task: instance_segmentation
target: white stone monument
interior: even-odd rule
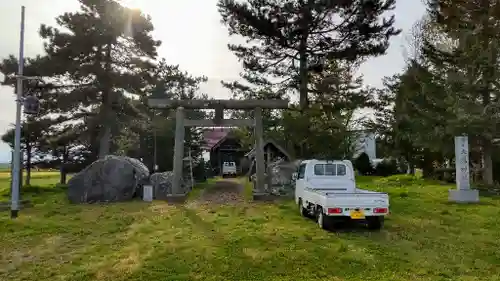
[[[143,201],[148,202],[152,202],[153,200],[153,186],[151,185],[144,185],[143,188]]]
[[[469,157],[469,151],[468,136],[455,136],[455,159],[456,177],[456,181],[457,189],[449,190],[449,201],[460,203],[472,203],[479,202],[479,194],[478,190],[471,189],[470,184]]]

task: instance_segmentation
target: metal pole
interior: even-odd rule
[[[152,120],[154,139],[154,146],[153,165],[153,172],[156,173],[158,169],[157,168],[157,129],[155,121],[156,121],[156,114],[153,110],[153,116]]]
[[[156,129],[154,129],[154,154],[153,159],[154,157],[153,161],[154,163],[153,170],[155,172],[157,172],[157,138]]]
[[[25,6],[21,6],[20,40],[19,55],[18,68],[17,87],[16,110],[15,133],[14,158],[13,159],[13,177],[12,181],[11,194],[11,218],[17,218],[19,210],[20,184],[20,152],[21,126],[21,118],[23,86],[24,55],[24,42],[25,20]]]

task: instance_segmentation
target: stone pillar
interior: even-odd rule
[[[455,159],[456,177],[456,181],[457,189],[449,190],[449,201],[461,203],[479,202],[479,195],[478,190],[471,189],[470,184],[469,154],[468,136],[456,136],[455,139]]]
[[[264,189],[265,179],[264,177],[265,173],[265,166],[264,161],[265,163],[264,154],[263,131],[262,112],[262,108],[255,108],[255,146],[256,168],[256,183],[254,187],[254,194],[260,194],[264,193]]]
[[[184,146],[185,130],[184,123],[185,113],[183,107],[179,107],[176,111],[176,118],[175,139],[174,152],[173,171],[172,194],[178,194],[183,193],[181,188],[181,184],[183,168]]]

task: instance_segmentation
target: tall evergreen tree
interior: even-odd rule
[[[395,0],[343,1],[303,0],[251,0],[243,2],[232,0],[220,0],[218,4],[223,23],[228,26],[230,33],[243,36],[248,43],[244,45],[229,44],[229,47],[243,63],[245,71],[243,77],[248,81],[257,85],[271,85],[299,90],[301,109],[307,108],[310,76],[314,72],[322,72],[323,60],[342,59],[355,60],[384,54],[388,46],[390,37],[400,32],[393,28],[394,17],[384,17],[383,13],[392,10],[395,4]]]
[[[493,148],[492,141],[500,136],[499,102],[500,96],[498,91],[499,63],[500,29],[497,23],[500,19],[500,5],[498,1],[486,0],[464,1],[442,0],[427,0],[431,19],[445,37],[453,43],[449,44],[441,44],[434,42],[427,42],[424,46],[424,54],[431,66],[441,71],[444,82],[448,85],[445,89],[447,96],[445,100],[448,106],[447,112],[454,117],[448,120],[447,128],[453,135],[468,134],[472,145],[478,144],[481,149],[483,168],[483,180],[488,184],[493,184],[492,159]]]
[[[37,115],[24,116],[21,126],[21,148],[24,153],[21,159],[24,159],[26,170],[26,180],[25,184],[30,185],[32,161],[37,152],[42,151],[47,141],[46,136],[53,126],[58,124],[62,120],[57,115],[59,102],[55,93],[54,85],[44,82],[50,74],[50,66],[47,56],[37,56],[33,58],[26,58],[24,64],[24,75],[40,78],[35,80],[23,80],[23,97],[29,95],[37,97],[39,101],[40,109]],[[11,55],[0,61],[0,72],[4,74],[6,78],[2,84],[12,86],[17,92],[17,81],[16,77],[18,69],[18,61],[15,56]],[[2,140],[7,143],[13,148],[15,143],[15,129],[11,128],[2,136]]]
[[[151,81],[147,71],[154,67],[151,61],[157,57],[156,49],[161,43],[152,39],[151,34],[153,27],[151,19],[137,10],[133,10],[123,7],[115,0],[79,0],[81,8],[78,12],[65,13],[57,18],[59,28],[42,25],[40,31],[41,37],[46,40],[45,49],[52,62],[55,71],[61,78],[80,84],[79,88],[67,94],[64,98],[69,105],[85,114],[85,121],[89,126],[91,136],[99,135],[99,156],[103,157],[111,152],[111,136],[118,134],[120,116],[138,113],[131,105],[130,100],[125,94],[142,95],[147,82]]]

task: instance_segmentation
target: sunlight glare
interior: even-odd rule
[[[120,3],[125,7],[131,9],[140,9],[141,7],[141,0],[121,0]]]
[[[120,0],[120,4],[129,9],[134,10],[139,10],[140,12],[142,5],[143,7],[143,3],[141,3],[141,0]],[[130,37],[134,35],[132,23],[132,14],[129,14],[129,17],[127,22],[124,27],[124,35]]]

